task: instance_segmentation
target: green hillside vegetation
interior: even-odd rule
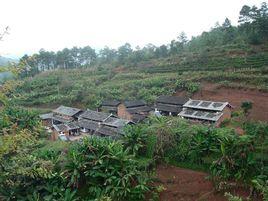
[[[96,137],[86,138],[80,143],[68,143],[59,141],[53,142],[47,140],[48,135],[40,125],[35,112],[30,111],[7,104],[1,112],[0,121],[1,134],[0,139],[0,158],[1,162],[0,175],[0,198],[4,200],[93,200],[144,200],[146,195],[150,196],[153,200],[157,199],[160,188],[153,186],[154,175],[152,167],[164,162],[184,167],[206,171],[210,173],[210,177],[214,182],[216,187],[220,192],[224,192],[233,185],[234,181],[239,182],[235,185],[245,188],[249,186],[256,187],[257,191],[267,198],[267,186],[266,181],[268,172],[268,141],[267,137],[268,125],[264,123],[254,123],[244,122],[245,135],[238,136],[232,128],[215,128],[202,125],[193,125],[186,121],[176,118],[167,117],[157,118],[152,118],[146,123],[127,128],[125,136],[119,140],[115,141],[108,139]]]
[[[27,79],[18,85],[15,91],[10,95],[16,103],[26,106],[51,105],[67,104],[65,105],[79,105],[83,107],[94,108],[98,107],[102,100],[107,99],[127,100],[128,99],[143,99],[149,103],[153,103],[156,98],[160,95],[171,94],[178,90],[185,90],[190,94],[199,90],[201,81],[220,83],[222,86],[248,88],[253,88],[265,91],[268,91],[268,67],[261,68],[226,71],[219,70],[215,71],[194,71],[162,73],[144,73],[132,71],[121,73],[116,73],[111,70],[93,70],[89,69],[69,70],[60,70],[42,73],[32,78]]]
[[[132,49],[128,43],[115,50],[107,47],[98,52],[90,47],[66,49],[56,52],[41,51],[31,56],[25,55],[14,68],[18,78],[7,81],[0,88],[0,200],[72,201],[151,200],[159,200],[159,194],[164,187],[154,185],[156,178],[155,169],[160,163],[164,163],[207,172],[217,191],[222,194],[235,187],[251,191],[251,197],[262,196],[264,200],[268,200],[268,122],[251,122],[247,117],[250,102],[243,104],[243,110],[237,112],[219,128],[200,124],[193,124],[186,120],[174,117],[150,117],[147,121],[126,128],[124,136],[118,140],[95,137],[86,138],[79,142],[48,141],[50,134],[42,127],[38,114],[41,108],[50,109],[60,104],[85,108],[97,108],[103,99],[115,99],[119,100],[142,99],[152,104],[159,95],[172,94],[178,90],[186,91],[189,95],[199,90],[203,82],[217,83],[221,86],[268,91],[268,5],[264,2],[259,8],[255,7],[243,6],[240,12],[240,24],[233,27],[228,19],[221,25],[216,25],[211,30],[189,40],[183,33],[177,39],[158,47],[151,45],[141,48]],[[234,128],[243,128],[244,134],[239,136]]]
[[[151,44],[143,48],[132,49],[130,45],[126,44],[116,49],[110,49],[106,47],[97,53],[92,47],[66,49],[56,52],[49,52],[42,50],[37,54],[30,56],[26,55],[22,57],[18,66],[21,70],[20,77],[25,78],[23,82],[19,83],[17,89],[12,95],[16,103],[26,106],[55,105],[63,104],[70,105],[78,105],[85,108],[97,108],[103,99],[116,99],[120,100],[135,99],[143,99],[152,104],[158,95],[171,94],[178,90],[185,90],[190,94],[200,90],[200,83],[205,82],[219,83],[221,86],[251,88],[267,91],[268,83],[268,61],[267,4],[263,3],[259,8],[245,6],[241,9],[238,26],[232,26],[228,19],[221,25],[217,24],[211,31],[202,33],[201,35],[188,40],[185,34],[181,33],[177,39],[172,41],[168,44],[157,47]]]
[[[267,64],[267,50],[268,34],[267,3],[263,2],[259,8],[255,6],[251,7],[244,5],[239,14],[239,26],[233,26],[227,17],[221,25],[218,23],[208,32],[203,32],[200,36],[192,37],[189,41],[183,32],[175,39],[168,44],[164,44],[158,47],[152,44],[149,44],[142,48],[138,47],[134,48],[128,43],[121,46],[117,49],[113,49],[106,47],[97,52],[97,51],[89,46],[80,48],[76,47],[69,49],[66,48],[57,52],[51,52],[41,49],[39,53],[30,56],[26,55],[21,58],[19,65],[24,69],[20,76],[31,76],[46,70],[84,68],[94,68],[99,67],[103,68],[124,67],[128,69],[132,67],[136,68],[137,66],[144,67],[152,66],[162,68],[163,66],[186,68],[197,68],[203,67],[207,68],[230,67],[260,67]]]

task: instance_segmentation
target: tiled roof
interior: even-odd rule
[[[129,124],[133,123],[133,122],[123,119],[116,118],[112,117],[110,117],[106,119],[102,124],[113,127],[117,128],[121,128]]]
[[[63,124],[56,124],[58,125],[53,125],[53,127],[57,132],[61,132],[67,130],[66,126]]]
[[[78,125],[81,127],[91,130],[95,131],[99,127],[99,123],[94,121],[83,119],[82,119],[78,121]]]
[[[78,122],[68,122],[70,123],[65,124],[67,128],[67,130],[71,130],[78,129],[80,128],[78,124]]]
[[[144,106],[147,104],[142,100],[134,100],[132,101],[125,101],[124,104],[127,108],[135,107]]]
[[[71,122],[69,123],[61,124],[57,124],[55,125],[54,123],[53,128],[54,126],[55,130],[59,132],[64,131],[68,131],[76,129],[79,129],[80,128],[76,122]]]
[[[158,103],[168,104],[177,105],[182,105],[186,103],[189,99],[190,98],[179,96],[161,96],[155,101]]]
[[[177,113],[181,111],[182,111],[182,106],[180,105],[173,105],[167,104],[157,103],[155,107],[156,107],[158,111],[167,112],[172,112]]]
[[[67,123],[72,121],[75,119],[73,117],[69,117],[67,118],[59,115],[55,115],[55,113],[52,118],[52,119],[63,123]]]
[[[83,110],[81,110],[77,108],[68,107],[64,106],[61,106],[59,107],[52,111],[54,112],[52,113],[56,113],[62,115],[69,116],[73,116],[82,111]]]
[[[102,112],[99,112],[91,110],[87,109],[89,110],[87,110],[80,115],[79,118],[82,118],[95,121],[103,121],[110,116],[111,116],[111,114]]]
[[[45,113],[47,114],[42,114],[38,116],[43,120],[50,119],[52,119],[53,115],[53,113]]]
[[[137,114],[133,114],[132,117],[133,122],[137,123],[142,121],[147,118],[147,115]]]
[[[144,112],[148,112],[152,111],[152,108],[148,106],[144,105],[146,106],[135,107],[127,108],[127,111],[131,114],[140,113]]]
[[[103,135],[110,136],[114,136],[120,134],[124,133],[123,132],[123,130],[118,128],[115,128],[107,126],[103,125],[105,126],[101,126],[99,129],[98,128],[96,132],[101,134]]]
[[[103,101],[101,105],[104,106],[108,106],[115,107],[119,105],[120,103],[120,101],[116,100],[107,100]]]

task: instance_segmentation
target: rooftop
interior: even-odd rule
[[[78,125],[83,128],[84,128],[95,131],[99,126],[100,124],[97,122],[89,120],[83,119],[82,119],[78,121]]]
[[[122,134],[123,132],[123,130],[118,128],[115,128],[103,125],[104,126],[100,126],[102,127],[98,128],[96,132],[101,134],[103,135],[110,136],[114,136],[118,134]]]
[[[201,111],[189,109],[186,109],[182,110],[179,114],[179,116],[183,117],[196,119],[201,120],[213,121],[214,122],[218,121],[223,114],[222,112],[213,112]]]
[[[71,130],[78,129],[80,128],[77,122],[70,122],[66,124],[65,125],[67,129],[67,130]]]
[[[157,103],[155,107],[156,107],[158,111],[171,112],[177,113],[181,111],[182,109],[182,105],[174,105],[159,103]]]
[[[54,110],[53,109],[53,113],[56,113],[62,115],[69,116],[73,116],[82,111],[81,109],[75,108],[64,106],[60,106]]]
[[[53,127],[56,131],[60,132],[66,130],[66,126],[63,124],[56,124],[58,125],[53,125]]]
[[[118,106],[121,102],[117,100],[106,100],[104,101],[103,101],[101,105],[104,106],[109,106],[114,107]]]
[[[133,122],[137,123],[142,121],[147,118],[147,115],[137,114],[133,114],[132,117]]]
[[[99,133],[103,135],[111,136],[122,133],[122,128],[124,127],[117,127],[119,128],[112,127],[104,123],[97,122],[89,120],[83,119],[81,120],[79,120],[78,124],[80,125],[78,126],[97,132],[95,133]]]
[[[71,123],[61,124],[53,125],[53,128],[57,131],[59,132],[64,131],[68,131],[76,129],[79,129],[80,128],[77,123],[73,122],[69,122]]]
[[[186,103],[189,99],[190,98],[179,96],[161,96],[155,101],[158,103],[168,104],[175,105],[182,105]]]
[[[196,109],[210,110],[213,111],[223,111],[224,108],[228,105],[230,104],[227,102],[216,102],[210,101],[198,100],[194,100],[190,99],[190,100],[186,102],[183,106],[184,107]]]
[[[137,107],[144,106],[147,104],[142,100],[134,100],[132,101],[125,101],[124,104],[127,108]]]
[[[43,120],[50,119],[52,119],[53,115],[53,113],[45,113],[47,114],[42,114],[38,116]]]
[[[122,119],[111,117],[108,118],[102,123],[105,125],[117,128],[121,128],[129,124],[134,123],[128,120]]]
[[[72,121],[75,119],[72,117],[66,117],[58,115],[54,115],[53,114],[52,119],[63,123],[67,123]]]
[[[100,112],[99,112],[91,110],[87,109],[89,110],[87,110],[80,115],[79,118],[82,118],[95,121],[100,121],[100,122],[105,120],[106,119],[111,116],[114,116],[108,113]]]
[[[131,114],[140,113],[145,112],[149,112],[153,109],[152,108],[146,105],[142,106],[136,107],[127,108],[127,111]]]

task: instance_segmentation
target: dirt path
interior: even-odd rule
[[[184,169],[172,166],[160,165],[157,169],[157,174],[159,181],[156,185],[163,185],[166,189],[160,193],[160,200],[163,201],[199,201],[197,200],[204,201],[226,201],[223,195],[218,194],[214,193],[213,185],[210,181],[206,180],[207,175],[206,173]]]
[[[154,184],[159,185],[163,185],[166,189],[160,193],[160,200],[163,201],[227,201],[227,200],[222,193],[219,193],[214,190],[213,183],[207,179],[208,175],[207,173],[180,168],[174,166],[166,165],[159,165],[156,170],[157,176],[159,181]],[[245,198],[249,195],[249,191],[242,189],[233,189],[231,193],[234,195],[238,195]]]

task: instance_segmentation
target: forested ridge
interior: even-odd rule
[[[57,69],[69,69],[87,67],[116,67],[114,66],[134,67],[140,63],[160,58],[178,57],[183,56],[191,62],[193,58],[192,54],[195,53],[199,55],[201,64],[206,62],[208,55],[207,51],[213,51],[215,47],[226,46],[225,51],[232,48],[232,46],[239,50],[246,51],[257,45],[263,46],[267,51],[268,31],[267,3],[263,2],[259,8],[255,6],[250,7],[246,5],[243,6],[239,14],[239,22],[238,26],[233,26],[228,18],[221,24],[217,23],[210,31],[204,32],[200,35],[188,39],[185,33],[181,32],[177,38],[173,40],[168,44],[164,44],[160,46],[149,44],[142,48],[138,47],[133,48],[129,43],[124,44],[116,49],[105,47],[99,51],[89,46],[81,47],[74,47],[70,49],[66,48],[60,51],[53,52],[42,49],[36,54],[30,56],[24,55],[20,60],[20,64],[25,71],[24,74],[33,75],[43,71]]]

